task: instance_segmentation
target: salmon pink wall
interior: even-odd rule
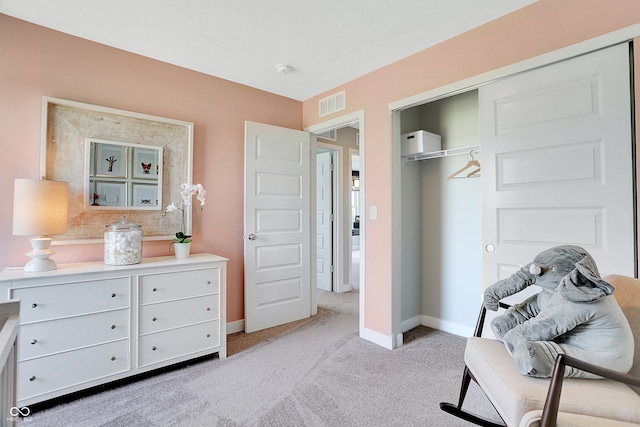
[[[365,253],[365,327],[389,336],[400,331],[392,331],[392,306],[395,295],[392,291],[392,165],[391,161],[392,117],[387,107],[390,103],[542,54],[627,27],[640,22],[640,0],[542,0],[487,24],[308,100],[303,103],[303,126],[308,127],[354,111],[365,110],[364,151],[366,204],[365,213],[372,204],[378,206],[378,220],[372,221],[363,216],[366,222]],[[318,118],[318,99],[340,90],[346,90],[347,109],[328,117]]]
[[[29,250],[28,238],[11,236],[13,185],[14,178],[37,178],[39,170],[41,102],[42,95],[195,122],[194,159],[194,181],[203,183],[208,192],[207,207],[203,213],[194,215],[194,252],[213,252],[229,258],[228,322],[243,319],[242,227],[243,215],[243,141],[244,119],[298,129],[331,119],[318,117],[318,99],[339,90],[347,90],[347,109],[334,116],[365,110],[365,139],[366,195],[367,205],[378,205],[378,220],[366,222],[366,327],[387,335],[392,334],[392,217],[391,113],[387,110],[389,103],[547,52],[623,28],[640,22],[640,3],[636,0],[541,0],[527,7],[302,103],[63,34],[5,16],[0,14],[0,143],[3,153],[0,175],[0,196],[7,206],[0,211],[0,268],[24,264],[28,260],[23,254]],[[102,259],[102,245],[55,246],[57,262],[72,262]],[[167,254],[166,242],[144,242],[144,257]]]
[[[0,268],[24,265],[28,259],[24,254],[30,250],[29,238],[12,236],[13,182],[15,178],[39,178],[41,113],[42,96],[48,96],[186,121],[195,123],[193,180],[203,184],[207,192],[206,210],[194,214],[194,235],[193,252],[211,252],[228,258],[228,322],[243,319],[243,179],[244,121],[249,120],[301,130],[302,106],[300,102],[70,36],[0,14],[0,145],[2,152],[0,174],[0,199],[5,207],[0,210]],[[102,244],[54,246],[58,263],[103,260]],[[143,257],[168,255],[168,242],[144,242]]]

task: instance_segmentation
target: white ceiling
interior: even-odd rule
[[[1,13],[79,37],[302,101],[530,4],[536,0],[0,0]],[[276,64],[289,63],[294,69],[286,75],[276,72]]]

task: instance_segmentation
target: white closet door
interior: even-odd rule
[[[333,233],[332,210],[332,189],[331,152],[317,152],[316,157],[316,240],[317,249],[316,254],[317,260],[317,288],[322,290],[329,291],[333,291],[332,252],[333,244],[332,237]]]
[[[555,245],[572,244],[581,246],[590,252],[596,261],[601,274],[616,273],[633,276],[635,263],[634,248],[635,242],[633,193],[629,50],[628,45],[623,44],[525,73],[481,87],[479,93],[481,133],[481,156],[483,183],[483,288],[511,274],[541,251]]]

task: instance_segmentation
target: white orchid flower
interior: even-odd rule
[[[185,207],[191,206],[191,202],[192,196],[197,194],[197,199],[200,203],[200,210],[202,211],[205,204],[206,196],[206,192],[201,184],[192,184],[184,183],[180,185],[180,194],[182,201],[182,203],[178,205],[174,202],[167,206],[162,215],[164,217],[168,214],[175,211],[180,210],[182,214],[181,217],[181,230],[180,234],[184,234],[185,216]],[[186,237],[192,237],[190,236],[180,236],[184,239]]]
[[[191,204],[191,197],[195,192],[195,186],[190,185],[186,183],[182,183],[184,184],[181,184],[181,190],[180,194],[183,201],[183,205],[186,206],[190,206]]]
[[[197,184],[196,186],[198,195],[197,196],[197,200],[201,201],[200,202],[201,210],[202,210],[205,204],[206,198],[206,192],[201,184]]]

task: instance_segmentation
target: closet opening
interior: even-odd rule
[[[542,251],[556,245],[580,245],[595,258],[600,271],[632,276],[637,271],[634,158],[635,128],[631,122],[629,43],[621,43],[581,55],[575,56],[478,84],[477,88],[445,96],[441,93],[424,104],[394,110],[394,143],[402,144],[400,134],[422,131],[440,135],[442,146],[437,152],[421,152],[401,157],[400,147],[394,150],[394,178],[399,184],[398,223],[400,238],[393,251],[403,254],[394,264],[394,295],[400,295],[400,316],[394,318],[394,333],[425,325],[463,336],[471,335],[484,288],[512,274]],[[538,291],[534,285],[509,299],[517,303]]]
[[[425,143],[423,147],[411,147],[401,158],[401,200],[402,282],[401,299],[403,332],[424,322],[423,315],[433,319],[447,319],[451,325],[473,325],[477,314],[477,299],[460,296],[479,295],[481,290],[481,178],[478,90],[471,90],[400,111],[400,134],[410,136],[421,131],[426,135],[440,136],[439,146]],[[409,143],[406,138],[401,143]]]

